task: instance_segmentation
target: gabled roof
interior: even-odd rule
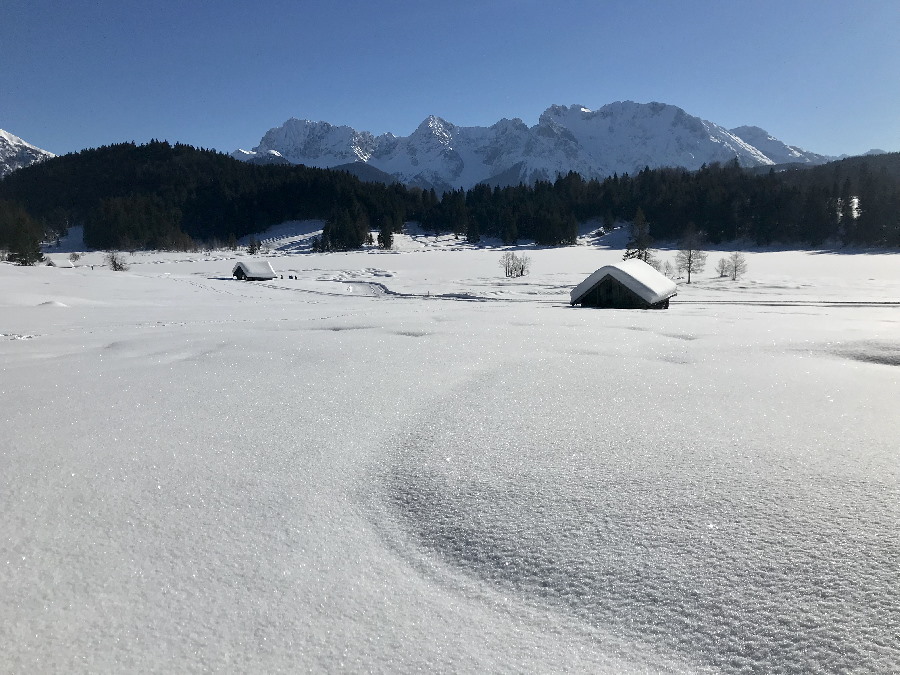
[[[652,305],[663,301],[675,295],[677,291],[677,284],[640,259],[629,259],[612,265],[608,265],[598,269],[579,284],[570,292],[571,304],[575,304],[607,276],[611,276],[648,303]]]
[[[55,257],[45,256],[46,264],[47,266],[51,266],[65,268],[74,268],[74,264],[69,258],[65,257]]]
[[[272,279],[276,277],[276,274],[268,261],[262,260],[246,260],[237,262],[232,271],[233,276],[240,266],[242,267],[246,276],[250,278],[259,278]]]

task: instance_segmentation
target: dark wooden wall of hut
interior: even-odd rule
[[[647,302],[620,282],[610,275],[607,275],[579,300],[579,304],[585,307],[620,308],[625,309],[659,309],[668,307],[668,299],[654,305]]]

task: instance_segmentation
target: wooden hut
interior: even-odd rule
[[[59,268],[74,268],[75,266],[72,260],[67,257],[55,257],[45,256],[45,262],[46,266],[51,266]]]
[[[268,261],[262,260],[249,260],[236,263],[232,272],[232,276],[239,280],[271,280],[276,278],[276,274]]]
[[[641,260],[631,259],[602,267],[594,272],[570,292],[570,305],[579,304],[584,307],[595,307],[633,309],[666,309],[669,305],[669,299],[676,295],[677,287],[675,283]]]

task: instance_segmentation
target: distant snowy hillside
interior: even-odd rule
[[[777,164],[792,163],[823,164],[836,158],[805,151],[795,146],[790,146],[770,135],[767,131],[755,126],[742,126],[731,130],[732,134],[763,152],[769,158]]]
[[[743,127],[730,131],[694,116],[671,104],[623,102],[607,104],[595,112],[581,105],[551,106],[540,116],[539,123],[530,128],[520,119],[504,119],[489,127],[461,127],[436,116],[430,116],[407,138],[388,134],[378,136],[349,127],[293,118],[266,133],[254,151],[236,150],[232,156],[247,161],[262,162],[283,161],[326,169],[355,162],[363,162],[409,185],[440,189],[469,188],[480,182],[502,185],[553,179],[572,170],[588,178],[601,178],[617,173],[633,173],[645,167],[679,166],[694,170],[711,162],[727,162],[736,158],[741,165],[749,167],[793,162],[822,163],[831,159],[784,144],[757,127]]]
[[[54,157],[54,154],[39,148],[10,133],[0,129],[0,178],[14,171],[39,161]]]
[[[336,165],[359,161],[367,161],[371,155],[375,145],[375,138],[368,132],[358,132],[347,126],[334,126],[326,122],[314,122],[292,118],[279,127],[267,132],[252,153],[246,153],[246,157],[239,156],[240,150],[232,155],[240,159],[248,159],[254,155],[266,154],[282,156],[292,163],[321,168],[329,168]]]

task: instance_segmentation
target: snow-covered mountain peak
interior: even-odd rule
[[[291,118],[281,126],[269,130],[254,150],[256,156],[276,152],[290,162],[322,168],[357,161],[368,162],[375,149],[375,139],[370,132],[359,132],[346,125],[336,126],[324,121],[316,122],[304,119]]]
[[[52,158],[54,154],[37,147],[25,141],[19,137],[0,128],[0,178],[11,172],[37,162]]]
[[[441,146],[450,147],[457,131],[458,127],[435,115],[431,115],[425,119],[413,133],[409,138],[430,139],[435,139]]]
[[[596,116],[605,119],[614,118],[618,120],[661,120],[668,124],[687,127],[694,131],[702,130],[702,120],[689,114],[678,106],[658,102],[638,103],[628,100],[606,104],[596,111]]]
[[[539,124],[545,124],[549,125],[558,124],[566,126],[567,121],[584,119],[588,115],[592,114],[592,110],[580,104],[573,104],[569,106],[561,105],[552,105],[545,110],[539,118]]]
[[[751,139],[772,141],[777,140],[765,130],[757,126],[745,125],[729,130],[733,133],[749,141]]]
[[[525,130],[529,129],[522,119],[518,118],[503,118],[490,127],[490,128],[500,133],[511,131]]]
[[[33,147],[22,139],[0,128],[0,143],[3,143],[11,145],[19,145]]]

